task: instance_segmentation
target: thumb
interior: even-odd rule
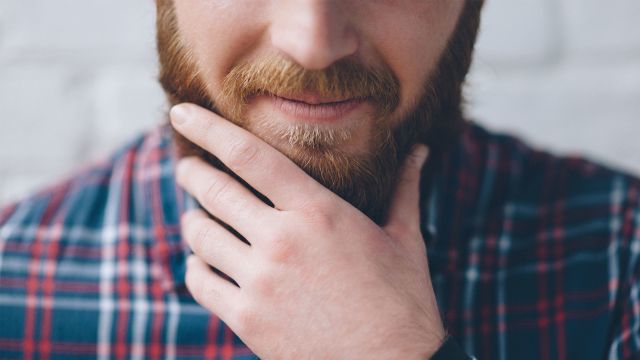
[[[384,228],[392,237],[401,237],[407,234],[420,233],[420,211],[419,207],[420,199],[420,185],[421,171],[429,155],[429,149],[426,145],[420,144],[416,144],[406,159],[405,162],[400,170],[394,195],[392,199],[386,224]]]

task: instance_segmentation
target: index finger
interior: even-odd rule
[[[278,210],[293,210],[308,203],[310,198],[327,190],[301,169],[296,164],[283,154],[250,132],[211,112],[194,104],[181,104],[173,107],[170,114],[175,129],[199,146],[217,157],[230,169],[258,191],[270,199]]]

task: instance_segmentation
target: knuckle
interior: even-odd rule
[[[222,197],[225,193],[231,184],[230,179],[221,179],[211,180],[211,181],[203,196],[203,201],[207,204],[213,205],[218,203],[222,201]]]
[[[232,168],[240,168],[251,165],[256,160],[259,155],[258,148],[247,138],[243,138],[237,140],[229,146],[228,151],[228,158],[227,165]]]
[[[251,282],[251,287],[256,294],[262,298],[270,297],[273,295],[277,285],[275,280],[272,275],[266,272],[262,272],[256,276]]]
[[[319,203],[314,203],[305,205],[301,210],[301,215],[304,222],[317,226],[322,229],[334,229],[336,221],[332,211],[329,210],[330,207]]]
[[[279,235],[281,236],[274,236],[266,241],[267,245],[267,251],[268,259],[277,263],[285,263],[289,262],[294,258],[298,251],[295,241],[291,241],[287,236]]]
[[[212,234],[212,230],[210,226],[204,222],[200,221],[195,227],[194,234],[193,238],[190,243],[193,251],[197,253],[202,252],[203,246],[208,243],[210,238]]]
[[[221,295],[219,289],[212,284],[208,282],[204,282],[203,284],[196,286],[200,286],[202,287],[201,292],[200,291],[203,300],[207,299],[205,300],[209,304],[214,304],[219,302]]]

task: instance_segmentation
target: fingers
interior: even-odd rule
[[[241,289],[234,285],[213,272],[206,263],[195,256],[190,256],[187,262],[186,283],[187,287],[194,298],[197,302],[211,312],[215,314],[222,320],[227,323],[231,322],[235,309],[235,305],[239,303]]]
[[[183,236],[194,253],[202,260],[229,276],[241,286],[247,277],[250,270],[250,263],[249,259],[251,250],[250,246],[241,241],[219,224],[212,220],[201,210],[193,210],[185,213],[182,217],[182,222]]]
[[[393,235],[402,236],[408,233],[415,234],[420,233],[420,181],[422,168],[428,157],[429,151],[425,145],[418,144],[407,157],[400,172],[395,191],[391,204],[385,230]]]
[[[171,113],[172,123],[176,130],[195,143],[218,158],[235,173],[274,203],[277,209],[284,210],[292,210],[308,202],[309,197],[314,196],[319,193],[328,191],[302,170],[283,154],[251,133],[207,110],[192,104],[182,104],[173,107]]]
[[[201,159],[193,157],[181,160],[176,171],[177,182],[188,192],[193,195],[208,212],[232,227],[250,241],[260,236],[264,225],[270,222],[277,213],[229,175],[208,165]]]

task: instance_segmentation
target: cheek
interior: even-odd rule
[[[185,47],[191,51],[201,79],[208,85],[210,94],[218,93],[223,79],[232,67],[249,52],[256,41],[261,36],[264,22],[260,14],[265,14],[261,8],[264,1],[246,0],[212,0],[208,1],[198,0],[176,0],[176,15],[182,40]]]
[[[463,6],[463,0],[450,0],[444,1],[425,1],[424,5],[415,7],[408,6],[403,8],[388,6],[388,11],[377,11],[376,26],[370,28],[369,37],[373,48],[394,72],[401,84],[401,104],[393,119],[398,122],[406,112],[411,110],[424,94],[425,84],[431,76],[443,54],[454,31]]]

